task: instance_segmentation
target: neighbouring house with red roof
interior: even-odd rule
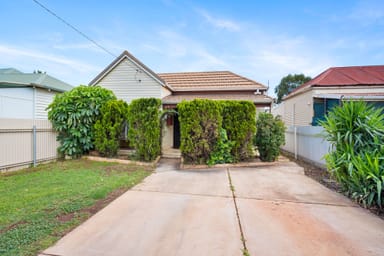
[[[326,70],[311,80],[297,88],[283,98],[283,101],[272,113],[282,115],[284,121],[287,126],[303,126],[318,125],[318,121],[323,119],[326,114],[334,105],[339,105],[342,100],[357,100],[361,99],[377,106],[384,107],[384,65],[376,66],[361,66],[339,67],[333,67]]]
[[[98,85],[109,89],[113,91],[118,99],[122,99],[129,103],[132,99],[154,97],[162,100],[164,109],[176,109],[178,103],[184,100],[202,99],[223,100],[245,100],[252,101],[255,105],[258,112],[270,111],[272,102],[272,98],[267,95],[267,86],[252,80],[228,71],[200,72],[162,73],[155,73],[127,51],[125,51],[119,56],[88,84],[92,86]],[[162,135],[162,145],[163,149],[174,148],[178,148],[180,143],[180,129],[177,116],[174,116],[164,124]]]

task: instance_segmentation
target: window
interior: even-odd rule
[[[319,125],[319,121],[321,121],[325,119],[325,115],[335,106],[339,105],[341,100],[337,99],[315,98],[314,98],[313,110],[314,115],[312,120],[312,124],[313,126],[317,126]]]

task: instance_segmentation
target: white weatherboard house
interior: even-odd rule
[[[44,73],[24,73],[12,68],[6,68],[4,69],[0,69],[0,118],[23,119],[47,119],[47,113],[46,109],[53,100],[55,94],[71,90],[74,87]]]
[[[57,148],[60,145],[56,139],[56,134],[47,118],[48,116],[46,109],[53,99],[56,94],[71,90],[72,86],[41,72],[33,73],[24,73],[12,68],[0,69],[0,172],[13,169],[17,169],[27,167],[32,164],[53,160],[58,158]]]
[[[184,100],[202,99],[225,100],[245,100],[252,101],[255,105],[258,112],[269,110],[273,99],[266,95],[267,87],[259,83],[228,71],[198,72],[165,73],[161,74],[155,73],[126,50],[89,83],[90,86],[98,85],[113,91],[117,98],[124,100],[128,103],[134,99],[154,97],[162,100],[163,109],[177,109],[177,104]],[[178,118],[176,116],[168,119],[162,130],[162,145],[163,151],[172,148],[178,148],[180,143],[180,130]]]

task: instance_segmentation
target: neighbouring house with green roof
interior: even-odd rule
[[[13,68],[0,69],[0,118],[31,119],[47,119],[47,113],[46,109],[53,100],[55,94],[71,90],[74,87],[53,77],[41,72],[25,73]]]

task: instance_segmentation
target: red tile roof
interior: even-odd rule
[[[191,72],[169,73],[161,73],[157,75],[164,80],[167,84],[167,85],[171,87],[172,91],[228,91],[247,90],[256,91],[257,89],[267,91],[267,87],[257,82],[233,73],[228,71],[213,71],[211,72]]]
[[[384,85],[384,65],[380,65],[376,66],[361,66],[339,67],[333,67],[328,69],[313,79],[302,85],[298,87],[289,94],[284,98],[289,98],[303,90],[310,87],[322,87],[345,86],[370,85]]]
[[[232,93],[230,94],[204,94],[203,92],[200,94],[194,94],[186,95],[188,94],[178,95],[170,95],[162,99],[163,104],[177,104],[183,101],[183,100],[190,101],[196,99],[201,99],[222,100],[242,100],[251,101],[256,104],[265,104],[270,105],[273,100],[272,99],[272,98],[266,95],[257,95],[249,93],[249,94]]]

